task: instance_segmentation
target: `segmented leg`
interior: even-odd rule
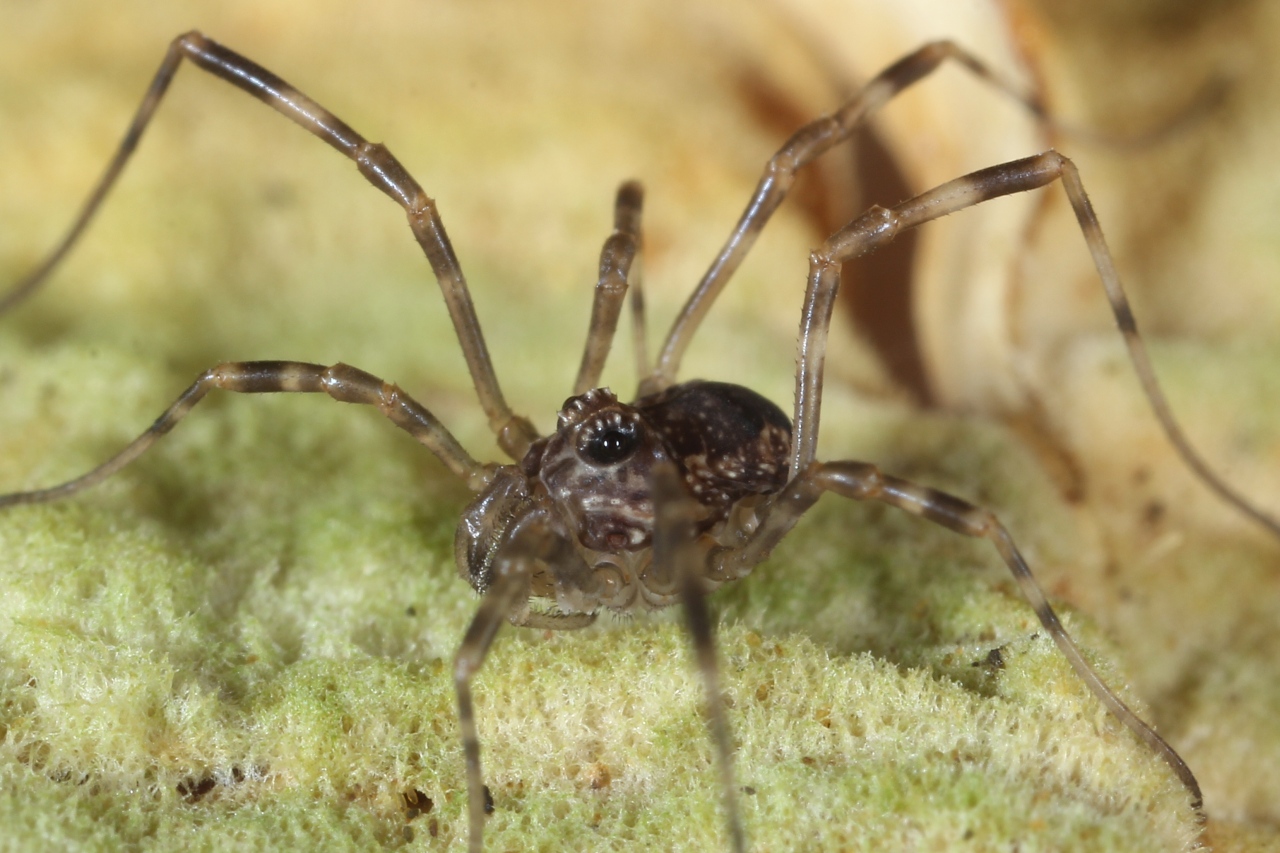
[[[363,177],[405,209],[411,228],[436,275],[480,401],[502,448],[514,459],[520,459],[537,435],[529,421],[513,414],[502,395],[464,277],[435,204],[384,145],[371,143],[332,113],[262,66],[194,31],[174,39],[115,154],[66,235],[42,263],[0,300],[0,314],[31,293],[42,283],[78,240],[129,160],[183,59],[248,93],[307,130],[355,162]]]
[[[772,500],[761,523],[742,548],[725,551],[713,556],[712,576],[738,576],[764,558],[824,492],[829,491],[854,500],[883,502],[959,533],[991,542],[1012,572],[1025,598],[1077,675],[1103,704],[1127,727],[1165,761],[1192,795],[1194,809],[1202,808],[1202,794],[1193,773],[1178,753],[1138,716],[1107,686],[1085,659],[1056,614],[1009,533],[992,512],[945,493],[883,474],[872,464],[849,461],[811,464]]]
[[[1195,450],[1175,420],[1154,371],[1098,221],[1073,162],[1053,150],[1044,153],[977,171],[939,186],[890,208],[874,207],[836,233],[811,255],[810,273],[801,322],[791,476],[799,475],[815,459],[827,336],[843,263],[886,244],[902,231],[1001,196],[1032,190],[1060,180],[1073,208],[1139,381],[1163,430],[1185,463],[1208,487],[1246,515],[1280,537],[1280,522],[1259,510],[1215,473]]]
[[[614,231],[606,240],[600,256],[599,273],[585,348],[573,393],[574,397],[597,387],[611,346],[628,288],[628,276],[640,244],[640,224],[643,201],[643,190],[639,182],[629,181],[621,186],[616,194]]]
[[[58,500],[78,493],[108,478],[138,458],[182,419],[213,389],[245,393],[297,392],[307,393],[325,393],[339,401],[375,406],[395,425],[405,430],[434,453],[475,492],[483,489],[492,477],[491,468],[475,461],[432,414],[398,387],[361,370],[341,363],[330,366],[290,361],[254,361],[221,364],[205,372],[141,435],[108,461],[76,479],[45,489],[0,495],[0,507]]]
[[[594,621],[594,614],[531,614],[528,608],[532,573],[554,560],[556,543],[545,519],[538,515],[529,515],[507,532],[495,558],[492,580],[455,656],[454,676],[468,787],[469,852],[478,853],[482,850],[483,830],[487,801],[480,758],[480,745],[470,685],[503,622],[555,629],[574,629],[584,627]]]
[[[493,582],[486,592],[455,656],[454,677],[467,778],[469,841],[470,853],[481,853],[486,802],[480,757],[480,745],[471,692],[471,680],[479,669],[501,625],[529,596],[529,578],[533,568],[532,557],[519,553],[518,543],[513,543],[507,554],[496,561]]]
[[[905,89],[935,71],[948,58],[1021,102],[1035,115],[1043,115],[1043,108],[1035,99],[998,75],[981,61],[950,41],[940,41],[927,44],[882,71],[839,109],[800,128],[767,163],[757,188],[732,233],[673,323],[658,358],[654,373],[642,383],[641,394],[655,393],[673,383],[686,348],[711,305],[745,257],[768,220],[787,195],[798,171],[831,148],[848,139],[867,117]]]
[[[656,512],[653,551],[653,563],[657,570],[671,576],[680,592],[697,664],[706,692],[708,722],[717,755],[732,850],[741,853],[745,850],[745,837],[737,805],[737,793],[734,779],[732,742],[721,694],[712,621],[708,612],[701,583],[704,568],[700,553],[694,546],[696,533],[693,521],[696,510],[674,465],[670,462],[655,467],[653,474],[653,498]]]
[[[643,382],[651,373],[648,349],[648,339],[646,311],[643,283],[643,256],[641,252],[643,247],[641,243],[628,277],[629,285],[633,356],[638,382]]]

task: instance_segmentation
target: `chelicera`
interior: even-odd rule
[[[614,231],[604,244],[585,350],[572,394],[562,406],[554,433],[543,437],[504,400],[463,275],[433,201],[384,146],[372,142],[267,69],[193,31],[174,40],[110,165],[65,237],[38,268],[0,300],[2,312],[37,290],[82,234],[131,155],[183,59],[256,97],[353,160],[369,182],[401,205],[438,281],[482,408],[508,463],[486,465],[474,459],[429,410],[396,386],[349,365],[275,361],[225,362],[205,372],[138,439],[93,471],[60,485],[0,496],[0,507],[62,499],[101,482],[137,458],[215,389],[246,393],[307,392],[372,406],[427,447],[476,494],[458,524],[455,551],[459,572],[483,598],[455,657],[454,674],[466,767],[470,849],[481,850],[487,800],[470,685],[502,623],[563,631],[587,626],[603,611],[636,612],[682,603],[709,699],[719,695],[713,632],[703,597],[721,584],[746,577],[824,493],[886,503],[967,536],[988,539],[1004,560],[1043,626],[1081,679],[1109,710],[1167,763],[1188,790],[1192,808],[1200,808],[1200,790],[1187,764],[1098,677],[1063,627],[1008,532],[991,512],[947,494],[881,473],[874,465],[851,461],[819,462],[816,453],[827,334],[843,262],[876,249],[902,231],[990,199],[1062,181],[1146,395],[1175,447],[1206,484],[1274,532],[1280,528],[1214,475],[1184,439],[1160,390],[1091,206],[1072,161],[1053,151],[973,172],[888,208],[872,206],[813,251],[800,329],[793,415],[746,387],[713,381],[676,381],[682,357],[706,313],[786,195],[798,170],[849,136],[869,114],[949,60],[1039,112],[1037,104],[951,42],[929,43],[884,70],[837,110],[800,128],[772,158],[741,218],[677,317],[652,365],[645,350],[645,311],[632,267],[641,245],[642,189],[629,181],[616,192]],[[636,398],[629,404],[598,384],[628,293],[641,376]],[[746,848],[733,779],[731,739],[721,702],[707,702],[733,850]]]

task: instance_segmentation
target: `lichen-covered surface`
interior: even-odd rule
[[[468,495],[428,453],[370,412],[315,398],[211,398],[140,463],[75,501],[5,511],[0,525],[0,845],[10,849],[293,849],[444,848],[465,838],[465,795],[450,662],[477,600],[452,567],[452,526]],[[0,280],[11,281],[51,244],[102,167],[170,37],[195,26],[272,68],[397,153],[436,198],[469,277],[507,395],[545,429],[572,382],[615,184],[637,176],[647,185],[645,272],[655,330],[664,326],[737,214],[778,138],[741,100],[744,68],[803,78],[788,62],[760,58],[792,37],[766,7],[666,3],[644,15],[588,4],[429,4],[247,3],[49,7],[0,2]],[[1066,666],[990,550],[886,509],[825,501],[757,575],[716,595],[721,658],[745,822],[754,849],[1188,849],[1200,832],[1178,782],[1097,704]],[[332,152],[227,85],[185,68],[103,219],[46,291],[0,322],[0,490],[43,486],[83,472],[142,430],[203,368],[228,359],[343,360],[403,384],[485,458],[492,450],[435,286],[399,211]],[[1203,524],[1157,517],[1147,529],[1100,523],[1108,504],[1065,498],[1061,480],[1015,431],[986,419],[924,414],[832,387],[825,403],[824,454],[862,459],[998,509],[1065,610],[1067,623],[1106,677],[1181,749],[1205,784],[1214,849],[1274,848],[1279,800],[1276,546],[1209,502]],[[561,635],[506,629],[476,683],[487,782],[496,796],[487,849],[726,849],[716,776],[686,640],[675,612]],[[685,375],[746,382],[786,405],[807,250],[820,236],[791,208],[783,211],[694,346]],[[1213,455],[1258,470],[1248,481],[1261,495],[1280,468],[1274,361],[1264,345],[1181,338],[1155,347],[1162,377]],[[1083,383],[1100,416],[1078,420],[1085,435],[1146,423],[1114,340],[1071,349],[1055,393]],[[1156,455],[1146,482],[1101,486],[1117,505],[1172,506],[1169,461]],[[634,382],[624,346],[605,377],[625,394]]]

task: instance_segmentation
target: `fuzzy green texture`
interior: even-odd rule
[[[469,495],[429,453],[370,412],[314,398],[212,396],[144,458],[108,483],[70,501],[5,510],[0,523],[0,849],[434,849],[463,843],[466,801],[451,660],[478,600],[452,565],[453,526]],[[992,549],[887,508],[825,500],[757,573],[712,598],[743,820],[754,849],[1187,850],[1200,832],[1186,794],[1167,768],[1106,713],[1057,653]],[[89,470],[146,427],[200,371],[224,359],[344,360],[405,385],[484,459],[494,455],[440,299],[399,213],[330,152],[242,96],[187,69],[101,223],[45,292],[0,322],[0,490],[46,486]],[[741,204],[761,157],[743,155],[747,183],[636,153],[627,135],[533,136],[521,113],[476,112],[468,101],[406,110],[351,96],[343,116],[388,138],[441,201],[512,403],[545,429],[572,381],[613,185],[631,173],[649,180],[654,327],[661,328]],[[486,824],[486,850],[727,849],[717,773],[701,707],[705,697],[676,611],[559,634],[504,628],[475,683],[484,766],[497,808]],[[40,123],[51,108],[22,87],[5,90],[4,168],[50,178],[4,195],[0,282],[11,281],[37,257],[96,174],[114,139],[168,36],[200,22],[327,103],[323,72],[342,46],[361,70],[405,52],[354,36],[273,54],[246,11],[200,21],[159,19],[115,37],[98,61],[35,10],[11,11],[10,32],[55,42],[77,61],[32,48],[0,51],[6,81],[34,65],[59,100],[59,126]],[[868,404],[833,386],[824,404],[824,456],[859,457],[997,509],[1051,591],[1067,585],[1093,531],[1012,433],[982,421],[928,416],[891,404]],[[689,374],[751,382],[786,403],[798,293],[779,311],[774,282],[801,287],[808,234],[782,214],[739,286],[758,300],[718,304]],[[1066,623],[1103,676],[1143,715],[1220,719],[1233,684],[1265,697],[1277,690],[1264,664],[1148,673],[1155,651],[1112,644],[1090,619],[1064,607]],[[1171,358],[1204,400],[1237,408],[1228,378],[1247,360],[1191,346]],[[1236,757],[1279,741],[1266,699],[1228,706],[1250,733]],[[729,198],[715,216],[662,199],[694,173],[701,191]],[[672,146],[709,150],[720,116],[703,114]],[[129,83],[80,90],[120,53],[129,59]],[[446,63],[432,97],[461,99],[468,73]],[[442,51],[454,20],[402,27]],[[535,107],[563,121],[579,112],[580,94]],[[521,190],[510,176],[541,162],[547,183]],[[608,375],[619,389],[632,383],[625,353]],[[688,269],[665,248],[683,240],[696,259]],[[1188,553],[1214,560],[1216,539],[1198,540]],[[591,195],[564,183],[580,170]],[[410,811],[412,791],[433,804]]]
[[[7,512],[0,533],[5,575],[3,824],[14,850],[57,841],[74,845],[278,849],[304,840],[334,850],[404,842],[407,833],[455,838],[465,831],[465,793],[450,662],[476,601],[451,564],[452,523],[465,496],[421,450],[375,418],[318,400],[233,399],[197,412],[144,461],[82,499]],[[972,844],[982,850],[1016,838],[1047,849],[1135,849],[1154,836],[1166,850],[1185,846],[1196,831],[1185,791],[1079,684],[987,551],[901,514],[835,502],[823,505],[758,575],[716,596],[726,704],[736,741],[744,820],[759,848]],[[691,849],[723,848],[723,820],[697,673],[674,615],[559,635],[509,629],[502,634],[476,683],[486,774],[498,806],[487,827],[489,849],[663,849],[677,831]],[[165,372],[71,341],[25,350],[6,344],[7,382],[6,455],[42,482],[79,470],[119,440],[124,424],[144,422]],[[1044,481],[991,430],[940,422],[937,435],[983,452],[956,461],[1021,518],[1054,511]],[[105,381],[66,392],[67,376],[110,376],[139,391],[127,402]],[[431,813],[408,822],[402,796],[416,789],[432,799]],[[1086,620],[1068,622],[1089,649],[1101,640]],[[1124,677],[1105,656],[1097,664],[1118,685]],[[983,664],[999,647],[1003,669]]]

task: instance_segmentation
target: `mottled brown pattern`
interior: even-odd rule
[[[591,550],[613,553],[650,547],[655,509],[648,490],[653,467],[672,458],[660,439],[634,408],[621,403],[607,389],[598,389],[568,401],[560,416],[559,429],[543,446],[536,445],[524,465],[537,478],[537,482],[583,547]]]
[[[725,383],[695,381],[677,385],[627,406],[607,389],[594,389],[567,400],[559,415],[556,434],[533,445],[520,467],[530,479],[530,502],[550,507],[582,548],[611,555],[648,549],[652,543],[655,519],[651,488],[654,467],[674,462],[693,501],[696,528],[702,532],[725,522],[732,506],[747,496],[772,494],[785,485],[790,441],[790,422],[778,407],[749,389]],[[489,553],[490,547],[470,543],[467,553]]]
[[[684,477],[686,486],[696,501],[712,510],[711,524],[723,521],[732,505],[749,496],[774,493],[786,483],[791,440],[791,423],[777,406],[749,389],[725,383],[693,380],[638,400],[634,404],[647,424],[659,433]]]

